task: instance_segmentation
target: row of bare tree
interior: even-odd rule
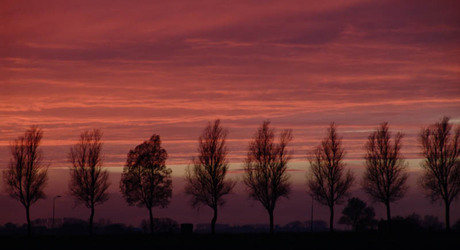
[[[289,196],[291,188],[287,171],[291,153],[288,149],[288,145],[293,139],[291,130],[282,131],[277,142],[269,121],[264,121],[250,141],[244,168],[244,182],[251,198],[260,202],[269,214],[271,234],[274,227],[274,210],[280,198]],[[224,196],[232,192],[237,181],[226,178],[229,164],[227,157],[229,150],[226,143],[228,131],[221,126],[219,119],[207,125],[198,141],[198,155],[193,160],[193,165],[187,169],[185,191],[191,198],[191,206],[196,207],[202,205],[209,206],[213,211],[211,229],[214,234],[219,208],[225,204]],[[450,229],[449,207],[458,196],[460,189],[460,126],[454,129],[445,116],[441,121],[423,129],[419,136],[422,152],[424,159],[422,166],[424,173],[420,182],[433,202],[441,199],[445,206],[446,230]],[[167,207],[172,195],[171,169],[166,166],[167,154],[158,135],[154,135],[146,141],[129,151],[120,182],[120,191],[128,204],[147,208],[149,212],[150,228],[153,233],[153,207]],[[382,123],[378,129],[370,134],[365,145],[366,151],[365,158],[366,170],[360,185],[374,201],[383,203],[386,207],[388,223],[391,229],[391,215],[390,204],[404,197],[407,190],[407,165],[400,152],[403,135],[399,132],[392,136],[387,123]],[[336,130],[336,126],[333,122],[327,130],[327,135],[315,149],[306,154],[311,167],[307,176],[308,192],[319,203],[330,208],[330,231],[333,231],[334,207],[346,198],[356,178],[351,171],[345,169],[344,150],[341,140]],[[39,146],[44,132],[36,126],[33,126],[11,144],[11,158],[8,168],[3,171],[4,188],[11,197],[21,202],[25,208],[29,234],[31,234],[31,225],[29,211],[32,204],[45,197],[44,188],[47,182],[47,165],[43,163],[42,153]],[[95,205],[107,202],[109,182],[107,171],[103,169],[101,130],[83,131],[77,144],[70,148],[68,159],[71,164],[69,190],[71,195],[91,210],[89,221],[89,230],[92,234]]]

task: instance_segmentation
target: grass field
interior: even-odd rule
[[[219,234],[215,235],[203,234],[193,234],[189,235],[173,234],[143,235],[139,234],[123,235],[70,236],[35,236],[31,237],[21,236],[0,236],[2,244],[1,249],[77,249],[81,250],[98,249],[134,249],[138,250],[145,249],[232,249],[236,250],[245,249],[369,249],[387,249],[391,250],[402,249],[431,249],[435,250],[446,249],[460,249],[460,233],[404,233],[394,234],[368,233],[339,233],[286,233],[270,235],[266,234]]]

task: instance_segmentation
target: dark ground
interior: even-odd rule
[[[197,234],[185,235],[177,234],[145,235],[141,234],[123,235],[99,235],[91,237],[87,236],[34,236],[30,238],[23,236],[0,236],[0,249],[77,249],[81,250],[98,249],[134,249],[138,250],[145,249],[231,249],[235,250],[248,249],[372,249],[387,249],[391,250],[404,249],[408,250],[417,249],[431,249],[435,250],[446,249],[460,249],[460,232],[444,233],[440,232],[436,233],[401,233],[389,235],[375,232],[371,233],[350,233],[340,232],[331,234],[327,233],[281,233],[273,235],[265,234],[218,234],[214,236],[207,234]]]

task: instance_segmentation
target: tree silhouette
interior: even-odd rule
[[[214,124],[209,123],[199,138],[198,153],[198,157],[194,159],[193,169],[187,169],[186,178],[187,183],[185,187],[185,193],[192,196],[191,202],[193,207],[203,204],[209,206],[214,212],[211,222],[211,230],[214,235],[218,211],[218,207],[225,204],[224,195],[229,194],[235,185],[235,181],[224,180],[228,169],[228,163],[227,158],[228,150],[226,143],[227,131],[220,126],[220,120],[215,120]]]
[[[292,139],[292,134],[291,130],[285,130],[281,133],[278,145],[274,142],[275,138],[274,130],[269,128],[270,121],[264,121],[262,125],[255,134],[249,145],[246,163],[244,167],[245,173],[244,182],[248,188],[250,197],[261,202],[261,203],[268,212],[270,220],[270,233],[274,233],[274,218],[273,214],[277,201],[282,197],[288,197],[291,189],[287,172],[287,164],[290,159],[291,155],[287,150],[287,145]]]
[[[357,231],[364,230],[376,224],[375,218],[375,213],[373,208],[368,206],[365,202],[358,198],[354,197],[349,199],[348,198],[348,203],[346,207],[342,211],[343,216],[339,220],[339,224],[352,225],[353,231]]]
[[[420,138],[422,153],[425,159],[422,165],[424,173],[421,179],[421,186],[426,190],[428,195],[433,202],[442,199],[445,206],[445,216],[446,230],[450,230],[450,204],[457,198],[460,191],[460,126],[455,127],[453,137],[451,133],[452,128],[448,117],[444,117],[441,121],[434,124],[427,128],[421,129]]]
[[[172,193],[171,169],[167,168],[165,163],[167,158],[167,152],[161,145],[160,136],[154,134],[149,140],[135,147],[135,149],[129,151],[126,164],[123,171],[120,183],[121,193],[130,206],[135,205],[139,207],[146,207],[149,212],[151,234],[154,229],[152,211],[153,207],[165,207],[169,204]]]
[[[12,198],[17,200],[26,208],[27,230],[29,237],[31,233],[30,206],[40,199],[46,198],[43,190],[47,182],[47,169],[43,162],[42,156],[42,152],[39,148],[43,133],[37,126],[32,126],[30,129],[26,130],[25,134],[14,141],[10,147],[12,157],[9,163],[8,168],[3,171],[4,186],[6,191]]]
[[[402,198],[407,190],[406,181],[408,176],[405,170],[405,163],[400,153],[401,145],[401,140],[404,136],[400,133],[397,133],[392,142],[390,130],[387,123],[383,123],[377,130],[369,135],[368,140],[365,146],[367,151],[365,156],[366,164],[366,169],[363,178],[362,186],[366,193],[375,201],[383,203],[386,207],[387,217],[389,228],[391,231],[391,222],[390,203]]]
[[[77,144],[70,148],[70,152],[68,157],[69,161],[72,165],[70,168],[70,179],[69,186],[70,194],[75,197],[76,201],[83,204],[90,209],[89,226],[89,230],[90,234],[93,234],[93,221],[96,205],[101,204],[108,200],[109,194],[108,196],[107,190],[110,184],[108,181],[108,172],[102,168],[103,158],[101,150],[102,150],[102,145],[101,141],[102,133],[97,128],[92,131],[85,131],[81,133],[80,138]]]
[[[331,232],[333,231],[334,211],[334,204],[340,204],[347,195],[354,181],[354,177],[349,169],[345,174],[344,170],[345,166],[343,162],[344,152],[341,141],[336,132],[336,127],[334,123],[332,123],[328,129],[327,136],[316,149],[308,154],[308,158],[311,168],[311,172],[308,178],[308,186],[313,198],[321,204],[329,206],[330,212],[330,219],[329,228]]]

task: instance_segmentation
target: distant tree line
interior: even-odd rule
[[[260,202],[269,215],[270,233],[274,233],[274,210],[281,197],[289,198],[291,190],[287,169],[292,153],[289,149],[289,145],[293,138],[291,129],[282,131],[276,142],[275,131],[265,120],[255,133],[249,144],[246,159],[244,163],[244,182],[249,197]],[[420,182],[431,201],[442,200],[445,208],[445,229],[450,230],[450,205],[457,198],[460,191],[460,125],[454,128],[446,116],[440,121],[422,129],[419,135],[420,148],[424,159],[422,164],[423,174]],[[229,166],[227,157],[229,150],[226,143],[228,131],[222,127],[219,119],[207,125],[198,141],[197,156],[193,158],[192,165],[187,170],[185,191],[190,197],[190,202],[193,207],[204,205],[212,208],[211,232],[215,233],[219,207],[225,204],[224,196],[231,193],[237,181],[226,178]],[[166,166],[167,152],[162,146],[160,136],[153,134],[150,139],[140,144],[128,152],[120,183],[120,191],[128,204],[147,208],[149,215],[148,227],[153,234],[155,230],[154,207],[164,208],[168,206],[172,195],[171,169]],[[399,132],[394,135],[390,132],[388,123],[382,123],[375,131],[369,134],[365,147],[365,172],[360,183],[363,189],[373,201],[385,204],[387,214],[386,224],[389,231],[392,227],[390,204],[403,198],[407,191],[407,165],[401,153],[403,134]],[[307,153],[310,169],[307,176],[308,193],[319,203],[330,208],[329,230],[333,231],[335,206],[344,202],[357,179],[344,163],[345,150],[335,124],[331,123],[324,138],[317,147]],[[10,144],[11,158],[7,169],[3,171],[3,186],[5,191],[24,206],[27,220],[27,233],[31,234],[30,208],[37,200],[45,198],[43,190],[47,183],[47,171],[48,165],[43,162],[43,154],[39,146],[43,135],[42,130],[36,126],[32,127]],[[68,156],[70,171],[69,193],[74,196],[77,203],[84,204],[90,211],[90,216],[88,221],[89,233],[93,234],[93,223],[96,206],[110,199],[107,190],[110,185],[107,170],[103,169],[102,132],[97,129],[82,132],[77,143],[70,148]],[[339,223],[349,225],[356,231],[375,224],[373,208],[368,206],[357,197],[349,199]]]
[[[47,235],[51,234],[56,235],[83,235],[88,233],[89,221],[77,218],[73,218],[65,217],[56,219],[54,224],[52,218],[39,218],[32,221],[35,234]],[[150,233],[150,220],[142,220],[138,227],[121,223],[114,223],[109,220],[104,219],[100,219],[93,222],[93,232],[97,232],[99,234],[129,234]],[[180,230],[179,224],[171,218],[154,218],[154,231],[158,233],[178,233]],[[27,231],[27,224],[22,225],[17,225],[10,222],[0,227],[0,235],[15,235],[22,234]]]

